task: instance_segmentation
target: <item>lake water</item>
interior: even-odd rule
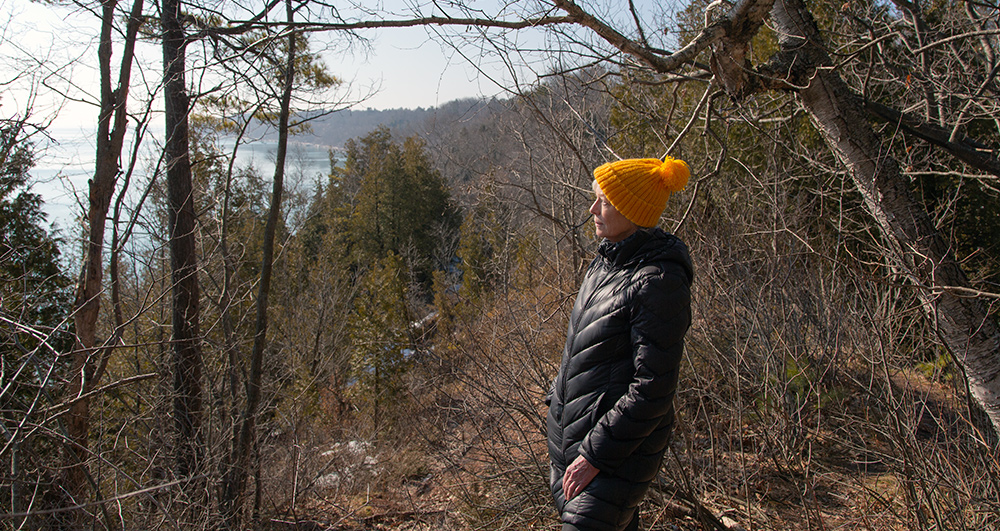
[[[44,202],[43,209],[49,220],[67,236],[72,236],[84,207],[88,190],[88,180],[93,176],[95,152],[93,133],[69,129],[50,130],[51,137],[59,142],[38,146],[36,165],[30,172],[33,192],[40,194]],[[312,186],[330,172],[329,147],[307,142],[290,141],[286,162],[286,182],[303,186]],[[274,163],[277,141],[258,141],[241,146],[237,156],[236,167],[252,166],[269,182],[274,170]],[[141,156],[145,162],[141,162],[136,168],[152,167],[155,162],[155,155],[152,151],[153,143],[149,142],[150,150]],[[231,150],[233,141],[221,145],[222,149]],[[133,182],[147,182],[141,175],[134,178]],[[126,146],[123,152],[129,152],[130,148]]]
[[[301,172],[302,176],[308,179],[329,175],[330,167],[329,151],[332,147],[303,142],[289,142],[288,152],[286,156],[286,172]],[[258,141],[241,146],[237,154],[237,166],[246,166],[251,164],[265,176],[273,175],[277,145],[277,141]],[[223,147],[230,150],[233,144],[229,142]]]

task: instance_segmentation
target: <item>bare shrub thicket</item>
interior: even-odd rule
[[[506,242],[509,247],[500,252],[510,260],[508,272],[498,278],[499,288],[486,304],[489,310],[462,314],[456,320],[456,332],[447,341],[454,360],[456,381],[447,387],[459,414],[446,439],[451,467],[446,477],[462,504],[459,508],[474,525],[514,529],[549,523],[552,517],[547,494],[548,463],[545,442],[544,399],[560,355],[568,309],[572,301],[572,277],[559,275],[551,253],[526,226]]]
[[[774,168],[758,174],[716,179],[707,194],[737,201],[713,201],[711,215],[702,216],[685,235],[693,250],[700,275],[695,286],[695,319],[687,346],[686,385],[678,396],[683,406],[677,440],[682,450],[683,473],[693,476],[702,496],[720,509],[733,509],[744,522],[762,526],[873,528],[981,528],[995,525],[1000,514],[990,499],[996,495],[994,454],[966,410],[966,393],[957,374],[923,374],[916,369],[921,359],[935,359],[942,354],[923,323],[914,295],[865,246],[871,236],[861,232],[859,241],[817,233],[816,218],[824,201],[827,219],[857,217],[844,207],[814,194],[809,204],[767,191],[781,186],[787,168]],[[815,183],[817,192],[830,189],[836,178]]]

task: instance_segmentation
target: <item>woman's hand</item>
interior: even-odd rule
[[[567,469],[563,479],[563,490],[566,501],[569,501],[582,491],[594,478],[600,470],[594,466],[580,454]]]

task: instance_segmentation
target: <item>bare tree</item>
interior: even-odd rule
[[[70,495],[69,503],[80,503],[89,483],[86,463],[89,458],[88,432],[90,428],[90,408],[91,392],[100,381],[106,368],[113,344],[99,345],[97,334],[100,300],[103,293],[103,256],[106,220],[120,170],[119,161],[127,128],[126,108],[137,34],[142,21],[143,0],[135,0],[128,15],[117,81],[112,79],[112,49],[117,0],[108,0],[101,3],[101,33],[98,54],[101,82],[101,97],[97,136],[96,166],[94,176],[89,182],[88,235],[85,257],[76,292],[76,312],[74,317],[77,339],[66,397],[70,404],[65,423],[68,441],[65,457],[64,485]]]
[[[264,352],[267,344],[268,306],[274,257],[275,237],[280,215],[288,142],[291,100],[295,81],[296,59],[296,32],[291,30],[288,34],[287,54],[283,72],[283,81],[278,122],[278,142],[271,198],[264,235],[260,280],[256,302],[256,318],[253,347],[250,360],[250,371],[246,382],[247,399],[239,424],[238,438],[233,442],[230,468],[224,481],[223,503],[231,528],[240,528],[239,508],[241,504],[251,455],[256,435],[257,417],[261,399],[261,386]],[[294,20],[294,10],[291,0],[286,0],[286,16],[290,25]]]
[[[162,28],[166,141],[164,146],[169,221],[168,226],[173,299],[171,320],[173,329],[172,342],[174,361],[174,380],[175,472],[180,479],[198,476],[203,453],[201,372],[202,366],[199,325],[199,291],[196,240],[196,220],[190,156],[188,141],[188,116],[190,105],[185,82],[185,51],[188,41],[182,23],[181,1],[165,0],[162,5],[161,22]]]

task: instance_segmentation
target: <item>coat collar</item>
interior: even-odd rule
[[[620,242],[611,242],[607,240],[603,240],[598,249],[598,253],[609,263],[613,266],[620,267],[628,262],[643,245],[653,236],[652,231],[657,229],[640,229]]]

